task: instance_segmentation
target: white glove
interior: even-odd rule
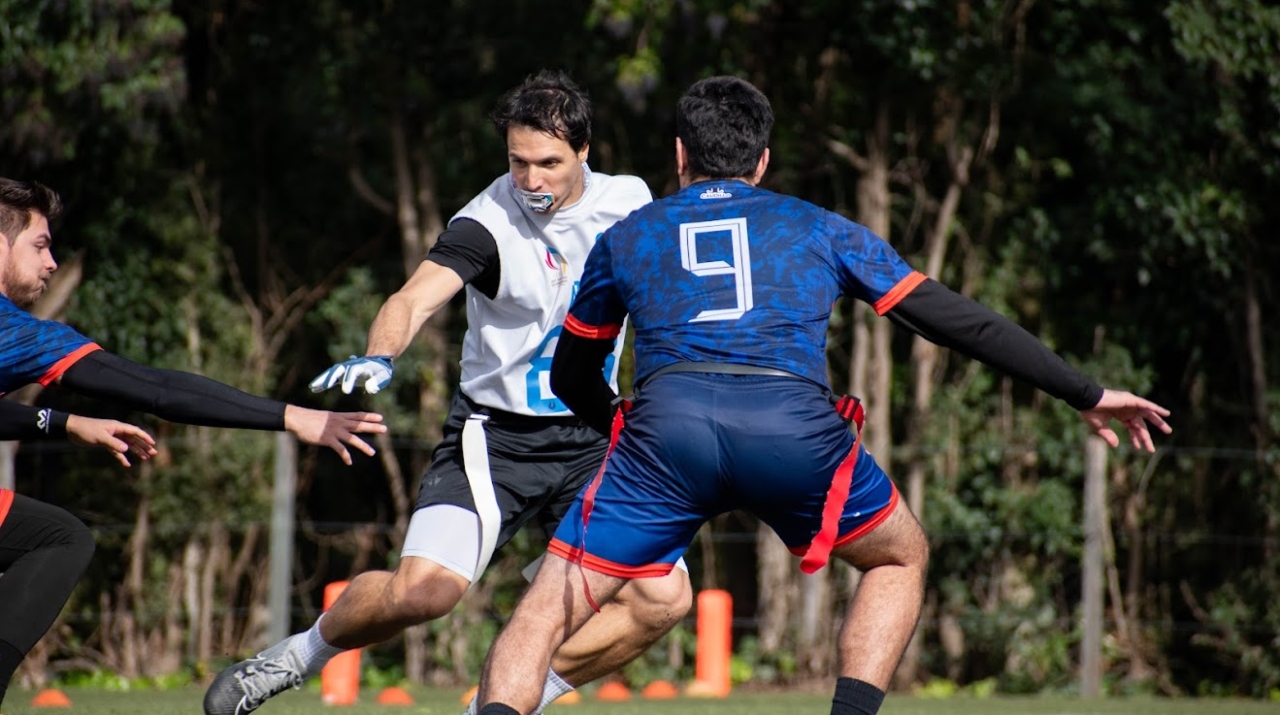
[[[314,393],[330,389],[340,381],[342,391],[350,395],[357,385],[361,385],[367,394],[376,394],[389,383],[392,377],[393,367],[391,355],[352,357],[347,361],[333,365],[309,383],[310,388]]]

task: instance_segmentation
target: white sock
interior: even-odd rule
[[[543,712],[544,708],[566,693],[576,689],[552,670],[548,670],[547,678],[544,685],[544,691],[541,702],[538,707],[534,710],[533,715],[539,715]],[[473,696],[462,715],[477,715],[477,702],[478,696]]]
[[[309,673],[317,673],[330,659],[347,649],[335,647],[325,642],[320,631],[320,623],[323,618],[323,614],[307,632],[298,635],[295,645],[298,654],[306,666]]]
[[[566,682],[554,671],[549,669],[544,686],[544,690],[541,702],[538,707],[534,710],[535,715],[542,712],[545,707],[550,704],[563,695],[575,689],[574,686]]]

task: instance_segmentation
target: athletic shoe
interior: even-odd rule
[[[288,689],[300,689],[308,676],[304,663],[295,648],[291,647],[296,639],[305,637],[305,633],[293,636],[251,658],[240,662],[223,670],[208,688],[204,700],[204,711],[206,715],[245,715],[257,709],[270,698]]]

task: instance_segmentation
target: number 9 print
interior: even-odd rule
[[[737,320],[753,307],[750,254],[746,222],[745,217],[680,224],[681,267],[699,277],[733,274],[734,278],[735,307],[703,310],[689,322]],[[698,261],[697,240],[701,234],[730,233],[733,262],[732,266],[723,260]]]

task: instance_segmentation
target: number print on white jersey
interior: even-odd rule
[[[682,267],[697,276],[734,275],[735,307],[703,310],[689,322],[696,322],[740,319],[753,305],[750,255],[746,218],[735,218],[710,221],[686,223],[680,225],[681,239],[680,245]],[[698,260],[697,243],[698,235],[725,232],[730,233],[733,258],[733,265],[720,260],[702,262]]]
[[[567,409],[552,391],[550,385],[550,368],[559,338],[563,331],[563,326],[559,326],[551,330],[533,353],[525,376],[526,394],[526,403],[532,412],[542,415],[562,412]],[[613,382],[614,354],[610,353],[606,358],[603,374],[606,382]],[[622,340],[624,336],[619,336],[618,340]]]

